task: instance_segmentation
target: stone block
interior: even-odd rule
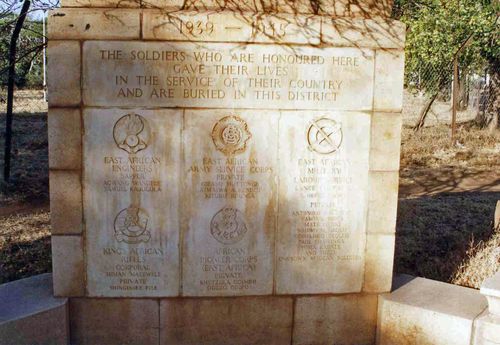
[[[321,41],[328,45],[357,47],[361,48],[382,49],[404,49],[406,26],[401,22],[385,18],[370,19],[360,18],[348,18],[322,17]]]
[[[233,298],[164,299],[160,303],[160,320],[161,332],[160,345],[167,345],[174,344],[179,345],[232,345],[236,344],[255,345],[287,345],[291,343],[293,304],[292,298],[286,297],[237,297]]]
[[[50,170],[50,201],[51,218],[52,234],[56,235],[81,234],[82,230],[82,192],[80,171]]]
[[[373,100],[374,51],[355,48],[343,48],[327,47],[320,50],[310,46],[294,46],[293,51],[286,45],[265,45],[255,44],[243,45],[236,43],[162,42],[120,42],[88,41],[83,43],[83,101],[86,106],[121,107],[171,107],[241,109],[298,109],[372,111]],[[146,81],[136,76],[151,76],[151,81]],[[197,84],[191,87],[189,83]]]
[[[375,171],[398,171],[400,166],[401,137],[402,121],[402,115],[395,113],[374,113],[372,117],[371,138],[370,165],[370,170]]]
[[[0,299],[1,303],[0,314],[0,344],[11,345],[67,345],[69,340],[68,302],[66,298],[53,298],[52,274],[42,274],[0,285]]]
[[[186,10],[201,11],[215,11],[228,10],[236,12],[247,12],[251,13],[262,12],[268,13],[309,14],[318,14],[336,17],[351,16],[365,17],[382,16],[390,16],[392,7],[392,0],[364,0],[360,1],[350,0],[322,0],[318,1],[302,0],[272,0],[256,1],[234,0],[188,0],[184,1],[178,0],[142,0],[142,6],[148,8],[155,8],[173,11],[182,9]]]
[[[287,157],[280,160],[280,180],[278,229],[276,237],[276,293],[281,294],[345,293],[361,292],[363,282],[364,260],[364,248],[366,241],[366,209],[368,201],[368,177],[370,117],[367,113],[349,112],[282,111],[280,122],[279,157]]]
[[[395,235],[369,234],[367,236],[365,260],[365,270],[363,291],[367,293],[376,293],[389,292],[392,285],[395,239]]]
[[[373,234],[394,234],[396,230],[396,224],[398,200],[399,179],[399,175],[398,171],[387,172],[371,171],[370,176],[368,216],[367,227],[367,232]]]
[[[474,325],[474,332],[472,345],[496,345],[500,344],[500,316],[492,314],[486,310],[475,320]]]
[[[186,110],[184,117],[183,146],[185,170],[183,205],[183,296],[227,296],[272,294],[273,288],[274,235],[276,227],[277,203],[278,120],[280,115],[278,111],[220,110]]]
[[[490,313],[500,317],[500,270],[494,276],[487,279],[482,284],[480,292],[487,298],[489,311]]]
[[[65,108],[50,108],[48,115],[48,130],[49,152],[49,165],[50,169],[72,169],[77,170],[81,169],[82,150],[81,143],[81,121],[79,109]]]
[[[374,102],[374,111],[387,112],[402,112],[404,77],[404,64],[405,62],[404,51],[400,49],[385,49],[376,51]]]
[[[328,345],[332,344],[353,345],[370,345],[375,343],[377,319],[377,295],[360,295],[326,296],[319,296],[297,297],[295,305],[293,336],[293,345]]]
[[[377,16],[387,17],[391,16],[392,8],[394,0],[363,0],[359,1],[355,0],[347,0],[349,4],[349,15],[354,16],[368,17]],[[335,0],[333,1],[339,1]]]
[[[487,306],[485,298],[475,290],[421,278],[416,278],[390,294],[380,295],[379,300],[379,308],[377,334],[377,345],[419,345],[423,344],[436,345],[470,345],[471,341],[473,323],[477,316],[483,312]]]
[[[65,39],[70,40],[111,39],[120,40],[140,38],[140,11],[131,9],[102,9],[64,8],[51,11],[49,15],[48,24],[48,37],[52,40]],[[56,66],[52,71],[57,70],[61,66]],[[66,57],[66,63],[72,63]]]
[[[86,236],[87,286],[89,296],[102,297],[143,297],[176,296],[179,292],[179,233],[179,187],[181,163],[181,139],[182,111],[173,109],[148,110],[144,109],[86,109],[83,114],[85,134],[83,138],[84,148],[84,185],[93,187],[84,190]]]
[[[267,15],[256,16],[252,13],[226,11],[208,14],[196,11],[190,12],[168,12],[153,10],[144,10],[143,29],[143,37],[149,40],[198,41],[205,42],[212,41],[235,42],[276,43],[320,44],[320,17],[309,16],[291,15],[284,14],[279,16]]]
[[[157,300],[141,299],[103,299],[81,298],[71,298],[70,303],[71,345],[122,345],[159,344],[159,303]]]
[[[55,296],[73,297],[74,296],[83,296],[85,292],[84,282],[85,280],[83,249],[83,240],[81,236],[52,236],[51,244],[52,248],[53,287]]]
[[[81,70],[81,59],[80,46],[79,42],[69,41],[49,41],[47,51],[48,76],[47,80],[48,94],[48,102],[49,106],[75,106],[80,104],[81,98],[80,82]]]
[[[143,7],[148,8],[153,8],[172,11],[181,9],[200,12],[207,11],[216,11],[218,12],[223,10],[232,11],[237,13],[241,13],[245,12],[253,15],[258,12],[264,13],[268,13],[308,14],[312,14],[320,12],[319,6],[315,8],[316,3],[313,3],[309,0],[269,0],[257,1],[235,0],[147,0],[142,0]]]
[[[61,7],[65,8],[68,7],[94,7],[115,8],[136,8],[141,6],[141,0],[61,0]]]

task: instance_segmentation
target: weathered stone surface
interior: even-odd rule
[[[52,250],[53,287],[55,296],[63,296],[67,297],[74,296],[83,296],[85,292],[84,281],[84,268],[83,241],[81,236],[52,236],[51,244]]]
[[[236,298],[207,298],[189,299],[191,298],[161,300],[160,309],[161,345],[175,344],[180,345],[232,345],[236,344],[255,345],[287,345],[291,343],[293,306],[292,298],[284,297],[238,297]]]
[[[49,167],[52,169],[80,169],[82,156],[81,147],[81,122],[79,109],[65,108],[50,108],[48,115],[48,130],[49,152]]]
[[[394,234],[396,230],[396,221],[398,201],[399,177],[398,171],[388,172],[371,171],[370,174],[368,219],[367,224],[367,229],[368,233],[377,234]]]
[[[319,9],[315,9],[312,2],[308,0],[269,0],[257,1],[235,0],[188,0],[184,1],[170,0],[142,0],[142,6],[148,8],[156,8],[164,10],[179,10],[181,9],[201,12],[206,11],[219,11],[223,10],[232,11],[236,13],[241,13],[245,12],[254,16],[255,12],[301,14],[312,14],[318,12]]]
[[[340,2],[347,1],[349,6],[349,15],[354,16],[370,17],[373,16],[384,16],[389,17],[391,14],[394,1],[392,0],[363,0],[359,1],[355,0],[340,0]]]
[[[82,230],[82,192],[80,171],[75,171],[51,170],[49,176],[50,191],[51,229],[53,235],[81,234]]]
[[[472,344],[475,345],[495,345],[500,344],[500,316],[492,314],[486,310],[475,320],[474,325],[474,338]]]
[[[371,140],[370,163],[370,170],[377,171],[399,171],[401,144],[401,139],[402,117],[400,114],[392,113],[374,113],[372,117]]]
[[[132,9],[98,9],[70,8],[64,8],[51,11],[49,15],[48,36],[50,40],[65,39],[140,39],[140,12]],[[73,63],[66,56],[66,63]],[[54,71],[61,67],[56,67],[50,70]],[[77,41],[73,43],[79,44]]]
[[[159,303],[157,300],[143,299],[105,299],[75,298],[70,300],[70,310],[71,344],[78,345],[122,345],[155,344],[159,344]]]
[[[360,292],[363,281],[367,201],[370,118],[369,114],[350,112],[301,112],[283,112],[280,123],[280,175],[279,221],[276,242],[276,291],[281,294],[300,293],[339,293]]]
[[[346,295],[342,296],[320,296],[298,297],[295,304],[293,336],[293,345],[307,345],[311,344],[320,345],[340,344],[347,345],[375,344],[377,317],[377,295]]]
[[[320,18],[312,16],[301,16],[284,14],[277,16],[270,15],[256,16],[252,13],[224,11],[207,15],[198,11],[186,12],[168,12],[157,10],[144,10],[143,33],[145,39],[155,40],[192,41],[199,41],[203,42],[212,41],[237,42],[278,43],[320,44]]]
[[[404,50],[398,50],[384,49],[376,51],[375,75],[374,98],[374,110],[382,112],[401,112],[402,109],[404,78]]]
[[[47,49],[47,62],[48,76],[47,80],[48,96],[48,102],[49,106],[71,106],[78,105],[81,100],[80,80],[81,70],[81,59],[80,46],[79,42],[67,41],[49,41]]]
[[[421,278],[417,278],[390,294],[379,296],[379,308],[377,338],[377,344],[384,345],[399,345],[404,344],[413,345],[422,344],[445,345],[467,345],[471,343],[473,320],[486,309],[486,300],[478,291],[453,285]]]
[[[364,282],[363,291],[369,293],[375,293],[388,292],[391,290],[392,282],[394,257],[395,239],[395,235],[372,234],[368,234],[366,244],[365,265]]]
[[[310,47],[294,47],[292,51],[287,46],[271,45],[252,45],[244,46],[228,43],[164,42],[92,42],[83,43],[83,93],[84,103],[89,106],[125,106],[217,108],[318,109],[372,110],[373,94],[374,57],[372,51],[364,51],[354,48],[325,48],[320,50]]]
[[[65,8],[66,7],[96,7],[113,8],[117,7],[124,8],[136,8],[141,6],[141,0],[61,0],[61,7]]]
[[[86,233],[87,279],[89,296],[137,297],[177,295],[179,286],[179,238],[178,187],[180,163],[180,144],[181,112],[176,110],[113,109],[84,109],[85,135],[83,139],[85,162],[84,189]]]
[[[482,284],[480,292],[487,298],[490,312],[491,313],[499,317],[500,317],[500,270],[492,277],[488,279]]]
[[[360,1],[356,0],[322,0],[318,1],[302,0],[272,0],[256,1],[234,0],[189,0],[185,1],[169,0],[142,0],[142,6],[148,8],[160,8],[166,10],[177,10],[181,9],[200,11],[211,11],[230,10],[238,13],[245,12],[251,13],[255,12],[278,13],[301,14],[320,14],[337,17],[348,16],[370,17],[377,16],[390,16],[393,0],[364,0]]]
[[[183,197],[186,202],[181,206],[184,211],[183,229],[184,233],[183,256],[183,295],[194,296],[225,296],[271,294],[273,287],[273,266],[274,238],[277,202],[277,185],[276,181],[278,152],[277,135],[279,113],[270,111],[216,110],[187,111],[185,113],[183,141],[185,185]]]
[[[379,49],[404,49],[406,27],[403,23],[385,18],[370,19],[360,18],[348,18],[322,17],[321,41],[326,44],[340,46]]]
[[[67,298],[53,298],[52,279],[52,274],[42,274],[0,285],[0,299],[1,303],[0,314],[0,343],[8,345],[42,345],[46,344],[55,345],[67,345],[69,340],[69,332]]]

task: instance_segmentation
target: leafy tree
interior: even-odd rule
[[[500,9],[499,0],[395,0],[394,15],[408,25],[406,53],[407,57],[406,80],[407,86],[417,88],[426,92],[435,98],[438,92],[449,85],[453,74],[452,68],[455,55],[460,51],[459,58],[462,74],[466,71],[480,73],[488,69],[492,79],[492,89],[489,96],[499,98],[500,88],[500,46],[498,42],[500,31],[498,23]],[[488,112],[498,113],[498,107]],[[494,104],[499,102],[494,99],[488,103]]]
[[[24,24],[17,42],[17,56],[15,69],[16,73],[15,83],[18,88],[31,87],[35,87],[40,88],[43,83],[42,58],[41,51],[43,47],[43,40],[42,25],[41,21],[27,19]],[[18,16],[13,13],[9,13],[0,19],[0,87],[6,87],[7,79],[8,59],[10,40]]]

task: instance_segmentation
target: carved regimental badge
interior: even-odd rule
[[[215,214],[211,221],[210,230],[213,237],[219,242],[223,244],[234,244],[242,240],[247,231],[247,227],[244,220],[243,215],[240,211],[234,208],[225,207]]]
[[[134,154],[147,148],[148,143],[150,139],[150,128],[145,118],[135,113],[130,113],[120,118],[115,124],[113,130],[113,135],[116,145],[121,149],[131,154]]]
[[[151,237],[150,231],[148,229],[149,215],[142,209],[137,207],[131,206],[120,211],[115,218],[114,225],[115,234],[114,235],[118,242],[124,242],[130,244],[135,244],[143,242],[146,243],[150,241]]]
[[[252,136],[248,129],[247,123],[242,119],[236,116],[227,116],[218,121],[213,128],[212,133],[212,140],[217,149],[227,155],[232,155],[244,152],[246,148],[246,143]]]
[[[319,118],[311,121],[306,133],[309,149],[320,154],[331,154],[338,150],[342,142],[343,136],[341,124],[329,118]]]

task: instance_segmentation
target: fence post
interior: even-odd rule
[[[454,58],[453,67],[453,79],[452,106],[452,110],[451,133],[451,141],[453,145],[455,143],[456,133],[456,116],[458,104],[459,92],[459,74],[458,57],[457,53]]]

